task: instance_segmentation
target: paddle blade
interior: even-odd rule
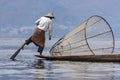
[[[9,58],[13,60],[14,60],[16,56],[17,56],[21,49],[19,49]]]
[[[24,48],[25,44],[25,42],[14,54],[9,58],[13,60],[15,59],[15,58],[21,50],[22,49]]]

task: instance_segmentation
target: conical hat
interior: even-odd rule
[[[54,17],[53,13],[48,13],[48,14],[44,16],[49,17],[54,18]]]

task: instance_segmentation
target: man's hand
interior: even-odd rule
[[[49,34],[49,40],[51,40],[51,36]]]

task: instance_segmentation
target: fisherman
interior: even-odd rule
[[[52,34],[52,19],[54,19],[54,17],[53,13],[48,13],[48,14],[42,17],[35,22],[37,27],[35,30],[35,31],[31,37],[27,40],[26,40],[25,44],[28,45],[32,42],[37,46],[38,46],[38,51],[40,54],[41,56],[44,48],[45,42],[45,32],[47,32],[48,30],[49,36],[49,40],[51,40]]]

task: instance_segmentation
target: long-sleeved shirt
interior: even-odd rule
[[[52,20],[50,18],[44,17],[42,17],[35,22],[37,24],[37,28],[38,28],[46,32],[47,31],[49,31],[49,36],[52,36]]]

